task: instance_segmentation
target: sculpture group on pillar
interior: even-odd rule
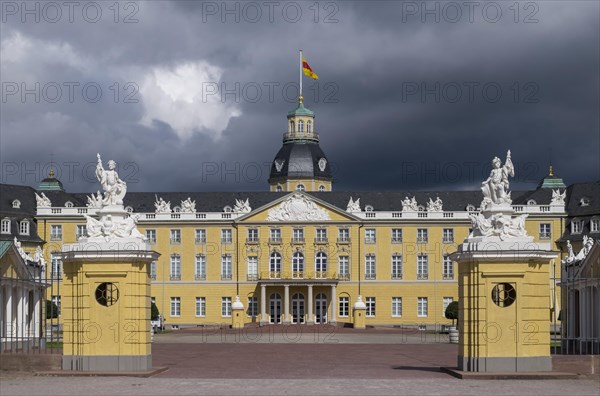
[[[116,170],[116,164],[114,160],[108,160],[108,170],[104,169],[100,155],[98,152],[97,157],[96,175],[98,180],[99,180],[104,191],[103,206],[112,205],[123,205],[123,199],[126,193],[127,189],[126,183],[120,179]]]
[[[526,214],[512,217],[513,212],[511,194],[509,190],[509,177],[514,177],[515,173],[510,150],[508,150],[506,160],[503,166],[501,160],[496,156],[492,161],[492,169],[490,175],[482,184],[481,189],[484,197],[480,207],[481,213],[475,214],[468,214],[473,226],[473,230],[470,237],[497,237],[501,240],[517,237],[523,238],[528,236],[525,229]]]

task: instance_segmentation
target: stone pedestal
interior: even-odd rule
[[[232,328],[236,329],[240,329],[244,327],[244,306],[241,302],[238,295],[232,305]]]
[[[469,237],[450,258],[458,262],[459,272],[459,349],[458,364],[459,370],[473,372],[528,372],[551,371],[550,342],[550,262],[557,257],[556,252],[551,251],[550,244],[535,244],[532,237],[526,236],[501,239],[496,236]]]
[[[64,245],[62,255],[64,274],[62,289],[62,317],[64,324],[63,343],[63,359],[62,366],[64,370],[118,372],[147,371],[152,369],[150,321],[150,288],[149,263],[158,258],[159,254],[150,250],[146,242],[138,238],[91,238],[75,244]]]
[[[362,300],[362,296],[359,296],[353,307],[353,328],[358,329],[366,329],[366,305]]]

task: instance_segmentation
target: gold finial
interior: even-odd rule
[[[551,164],[549,167],[549,176],[553,176],[553,168]]]
[[[53,168],[51,168],[49,172],[49,176],[50,178],[54,178],[55,176],[55,174]]]
[[[303,102],[303,97],[301,94],[299,97],[299,103],[302,104]]]

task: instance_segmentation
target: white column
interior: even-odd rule
[[[331,318],[329,322],[333,324],[336,324],[336,318],[337,302],[336,289],[336,285],[331,285],[331,314],[330,318]]]
[[[5,290],[5,333],[6,337],[11,337],[13,334],[13,296],[14,288],[9,286]]]
[[[313,300],[313,287],[312,285],[308,285],[308,317],[307,324],[311,325],[314,324]]]
[[[41,293],[41,289],[37,289],[39,290],[34,290],[34,312],[33,317],[34,315],[33,324],[34,328],[32,332],[34,337],[40,337],[40,329],[41,325],[40,314],[42,298]]]
[[[268,322],[266,312],[266,285],[262,284],[261,287],[261,318],[260,323],[263,324]]]
[[[289,306],[289,285],[285,283],[284,288],[284,314],[283,323],[290,323]]]
[[[23,297],[24,291],[24,287],[16,287],[17,304],[16,321],[17,331],[16,335],[20,338],[24,337],[25,333],[24,334],[25,324],[25,298]]]

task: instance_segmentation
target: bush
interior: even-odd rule
[[[57,305],[53,302],[49,300],[46,300],[46,319],[58,318],[59,314],[59,310]]]
[[[458,301],[452,301],[447,307],[445,311],[445,317],[452,320],[454,326],[454,320],[458,320],[459,316],[459,305]]]
[[[151,305],[151,320],[154,321],[159,319],[160,312],[159,312],[158,308],[154,302],[152,302]]]

